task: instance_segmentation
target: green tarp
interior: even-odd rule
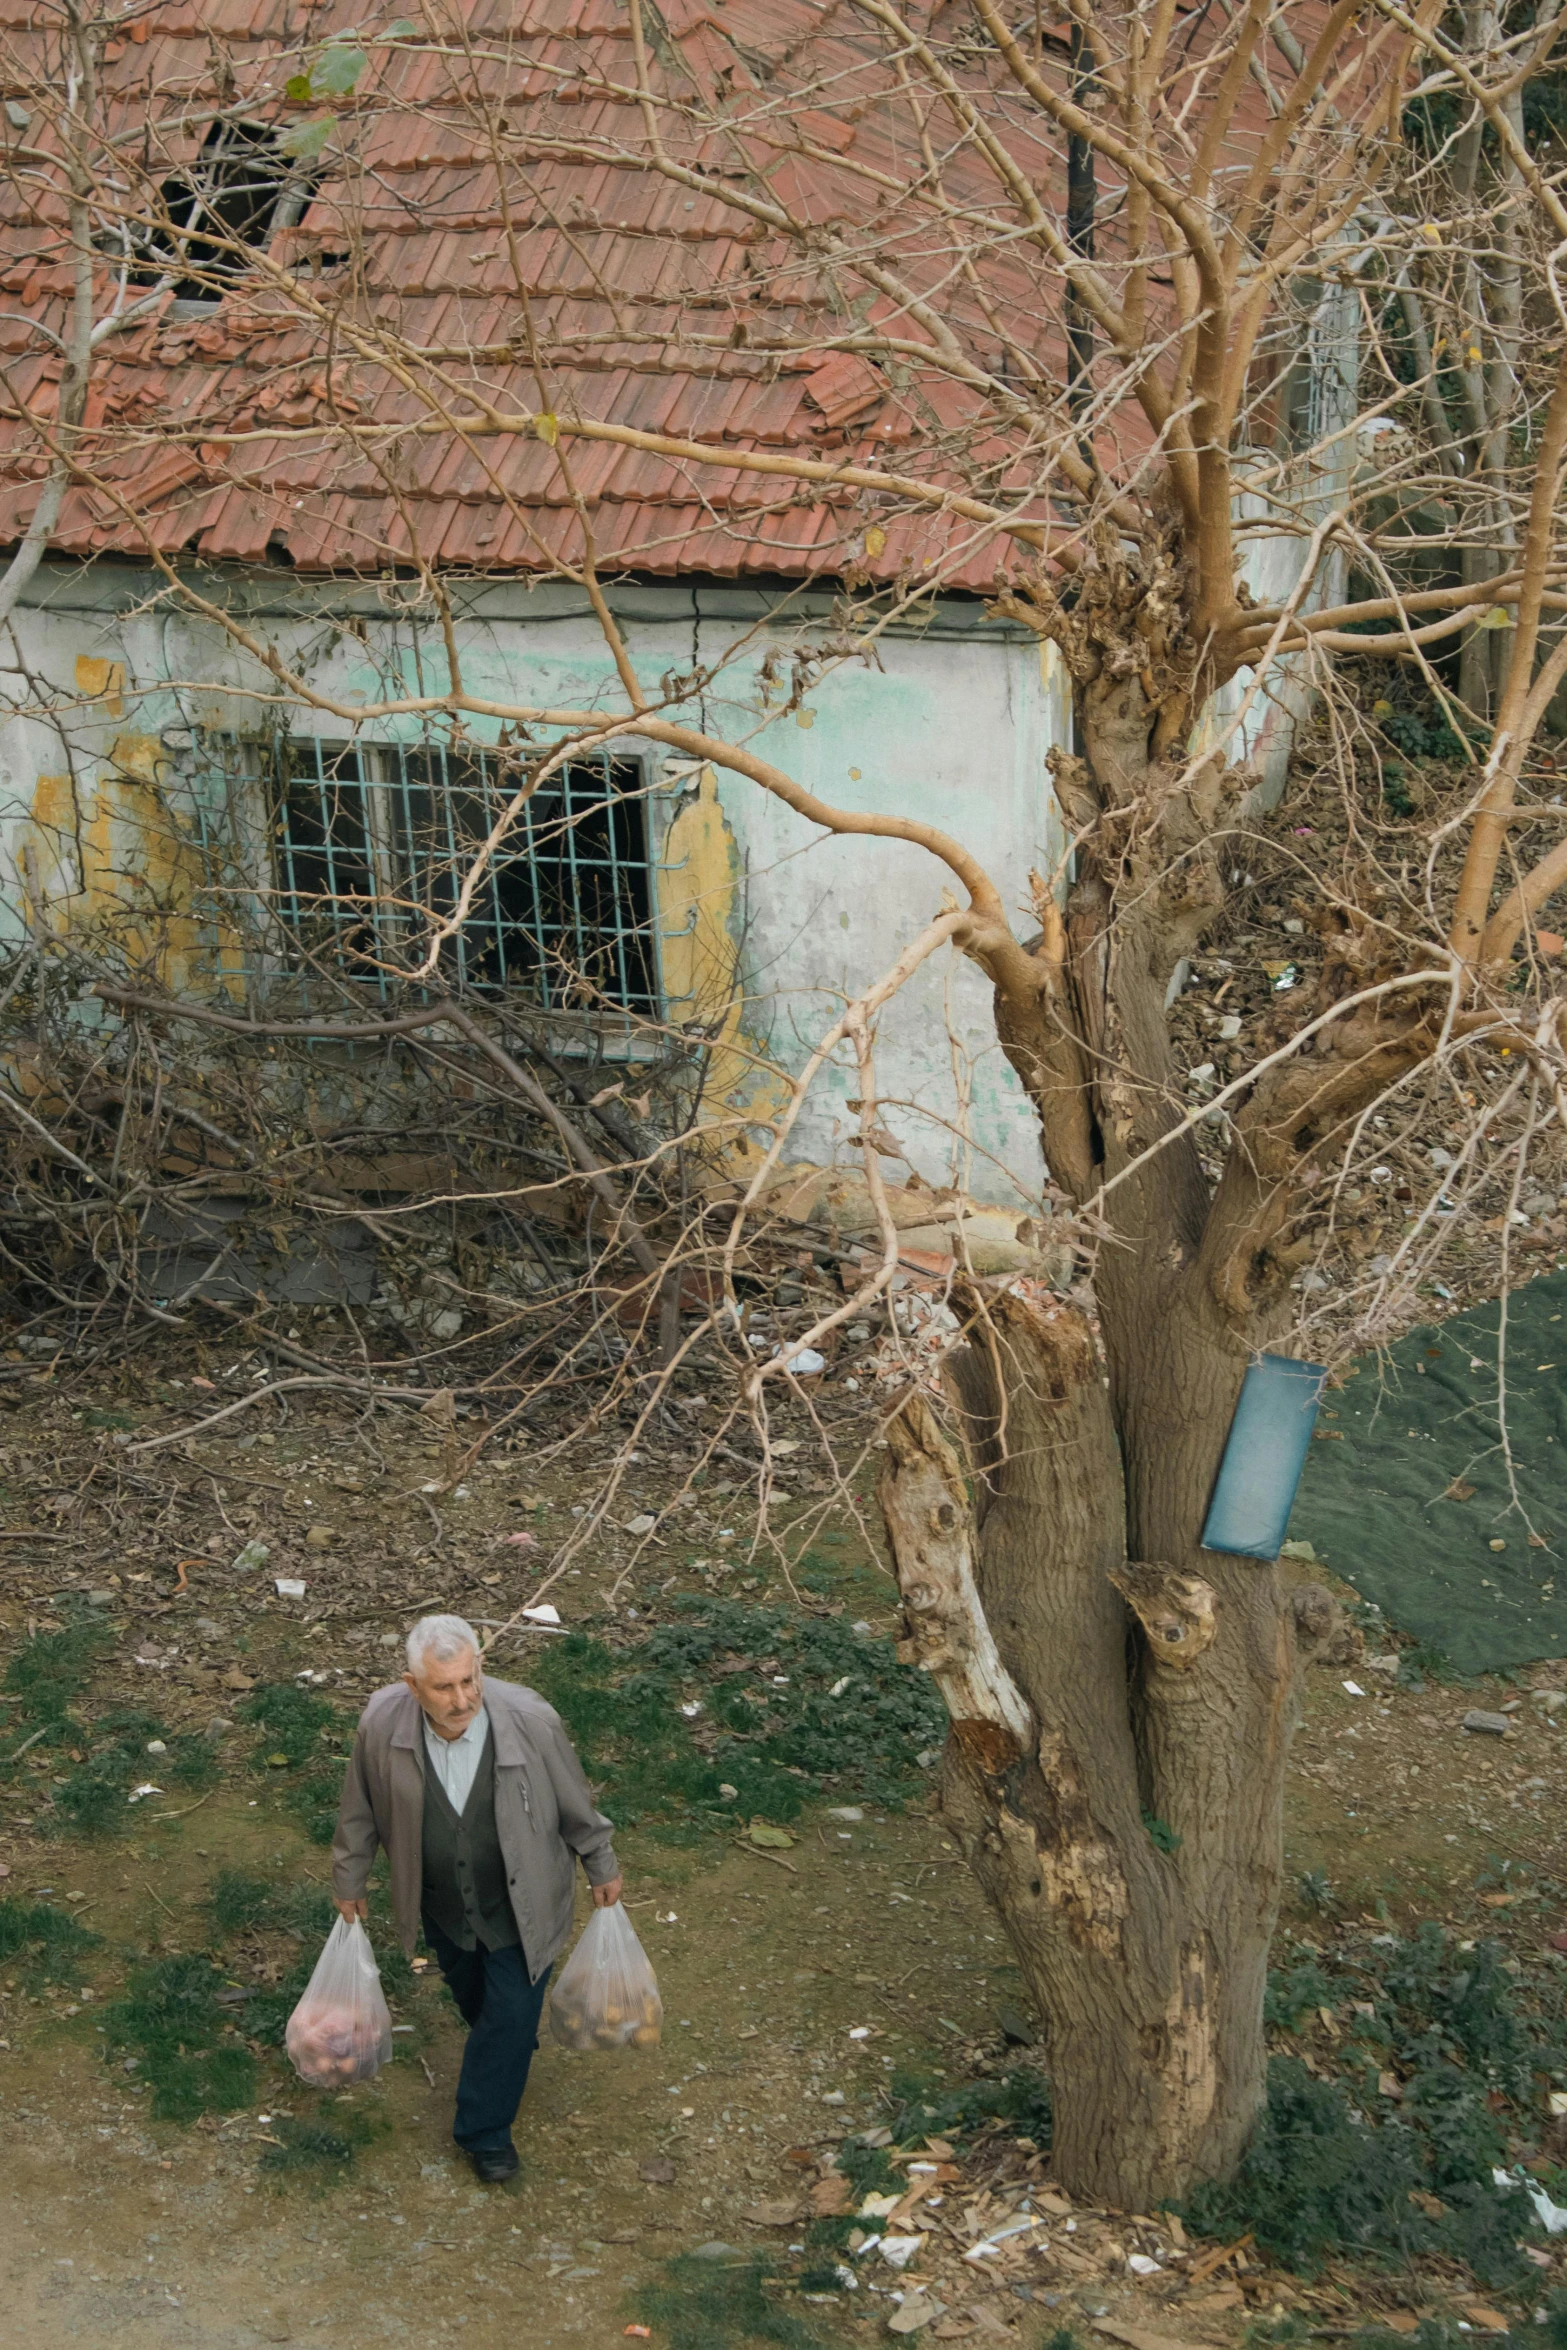
[[[1313,1543],[1318,1556],[1404,1631],[1470,1674],[1567,1654],[1567,1305],[1567,1274],[1551,1274],[1513,1291],[1506,1302],[1505,1419],[1520,1512],[1512,1503],[1498,1415],[1498,1301],[1413,1332],[1382,1356],[1366,1356],[1341,1390],[1328,1390],[1293,1512],[1289,1535]]]

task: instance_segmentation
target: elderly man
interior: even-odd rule
[[[611,1843],[611,1824],[594,1806],[584,1774],[553,1709],[529,1688],[482,1678],[475,1632],[461,1617],[438,1615],[422,1619],[408,1635],[406,1676],[372,1696],[362,1716],[345,1780],[333,1848],[333,1886],[344,1918],[365,1918],[368,1875],[378,1846],[389,1854],[393,1916],[402,1943],[411,1953],[420,1923],[469,2030],[457,2091],[454,2137],[484,2182],[503,2182],[519,2168],[510,2131],[527,2082],[549,1970],[571,1932],[574,1886],[573,1853],[582,1861],[598,1907],[618,1901],[622,1881]]]

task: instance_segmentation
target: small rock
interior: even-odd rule
[[[95,1608],[106,1608],[113,1605],[117,1595],[112,1589],[90,1590],[87,1595],[88,1606]]]
[[[941,1756],[939,1749],[930,1748],[920,1752],[916,1757],[917,1767],[923,1770],[931,1769],[939,1763]]]
[[[160,1755],[167,1752],[166,1742],[160,1739],[154,1739],[147,1742],[145,1750],[149,1755]]]
[[[945,2305],[931,2300],[922,2292],[911,2292],[888,2319],[888,2331],[895,2335],[911,2335],[945,2315]]]
[[[379,1636],[378,1645],[387,1648],[395,1648],[402,1645],[402,1636],[394,1632],[390,1632]]]
[[[1532,1216],[1547,1216],[1555,1212],[1558,1202],[1556,1195],[1549,1192],[1540,1192],[1530,1195],[1521,1202],[1524,1212]]]
[[[658,1522],[656,1515],[649,1512],[643,1512],[626,1523],[624,1530],[636,1537],[653,1532]]]
[[[1396,1651],[1381,1655],[1368,1655],[1363,1659],[1365,1668],[1388,1679],[1396,1679],[1399,1667],[1399,1658]]]
[[[862,1807],[850,1805],[829,1807],[827,1817],[849,1824],[862,1822],[865,1815]]]
[[[203,1734],[207,1739],[215,1741],[232,1731],[234,1724],[230,1719],[220,1716],[215,1716],[207,1724]]]
[[[1554,1713],[1567,1704],[1567,1692],[1556,1689],[1534,1691],[1534,1700],[1549,1713]]]
[[[675,2163],[667,2156],[660,2155],[645,2159],[637,2164],[638,2175],[646,2182],[657,2185],[670,2185],[674,2183],[676,2175]]]
[[[731,1801],[738,1798],[738,1788],[728,1783],[720,1783],[718,1791],[721,1799],[725,1801]]]
[[[712,2260],[740,2257],[739,2249],[722,2240],[714,2240],[694,2248],[693,2258]]]
[[[1498,1737],[1505,1737],[1511,1725],[1507,1716],[1478,1709],[1472,1709],[1463,1716],[1462,1728],[1467,1732]]]
[[[336,1529],[323,1525],[316,1525],[309,1528],[306,1537],[307,1546],[316,1550],[325,1550],[331,1548],[338,1539]]]

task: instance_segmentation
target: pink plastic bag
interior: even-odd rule
[[[340,2087],[370,2079],[391,2059],[391,2022],[371,1944],[362,1923],[340,1918],[329,1935],[308,1985],[285,2030],[285,2049],[300,2078],[313,2087]]]

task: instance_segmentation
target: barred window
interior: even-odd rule
[[[477,855],[517,789],[518,769],[481,750],[430,745],[353,746],[297,736],[284,742],[274,763],[271,800],[273,900],[283,931],[301,957],[373,979],[422,956],[431,923],[452,916]],[[467,917],[443,954],[448,975],[476,988],[519,990],[545,1010],[600,1006],[652,1017],[658,1008],[643,773],[638,760],[601,756],[567,763],[526,802],[480,876]]]

